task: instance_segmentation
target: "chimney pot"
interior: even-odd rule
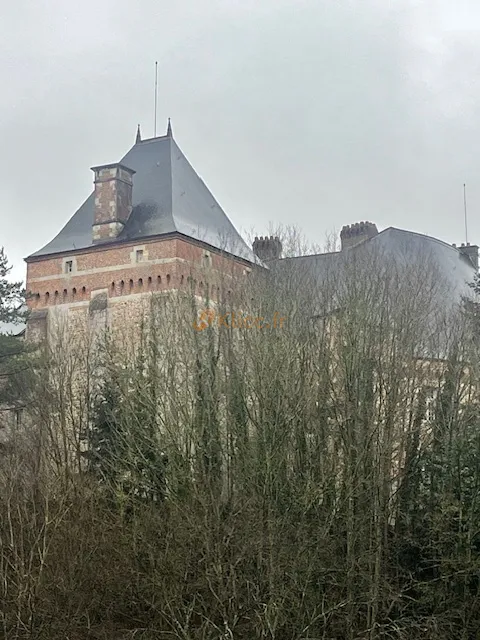
[[[253,244],[253,252],[264,262],[280,258],[282,251],[282,244],[278,237],[268,236],[256,238]]]
[[[340,234],[342,250],[355,246],[364,241],[372,238],[378,234],[378,230],[375,224],[367,221],[363,221],[343,226]]]
[[[463,243],[458,249],[462,256],[466,257],[474,268],[478,271],[479,263],[479,250],[478,246],[474,245],[470,245],[470,243]]]

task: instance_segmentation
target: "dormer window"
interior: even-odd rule
[[[136,262],[139,263],[144,261],[144,253],[143,249],[138,249],[137,251],[136,249],[135,259],[136,257]]]
[[[73,271],[73,261],[71,260],[65,262],[65,273],[68,274],[72,273]]]

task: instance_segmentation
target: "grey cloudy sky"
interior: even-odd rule
[[[92,165],[116,161],[132,146],[138,121],[144,137],[153,136],[153,87],[155,59],[159,62],[158,134],[163,132],[169,115],[177,142],[239,230],[267,231],[269,223],[298,225],[311,241],[322,243],[328,232],[364,218],[382,227],[395,226],[426,233],[450,242],[464,241],[463,186],[466,181],[469,210],[469,240],[480,242],[480,7],[476,0],[147,0],[113,0],[70,2],[63,0],[18,0],[3,7],[0,19],[0,194],[1,238],[18,277],[24,277],[22,258],[49,242],[92,190]]]

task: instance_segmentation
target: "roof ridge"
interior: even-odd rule
[[[162,135],[164,136],[158,136],[140,140],[137,144],[143,145],[146,143],[150,143],[158,141],[167,139],[171,139],[171,137],[167,135]]]
[[[386,231],[391,230],[398,231],[412,235],[429,239],[430,240],[454,250],[458,251],[458,247],[454,246],[451,244],[445,241],[430,235],[423,233],[402,229],[396,227],[390,226],[383,230],[378,235]]]

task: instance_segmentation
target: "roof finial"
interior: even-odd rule
[[[171,121],[169,117],[168,119],[167,134],[167,137],[173,137],[172,129],[171,125]]]
[[[137,128],[136,141],[135,139],[136,144],[141,142],[141,135],[140,128],[140,124],[138,124]]]

